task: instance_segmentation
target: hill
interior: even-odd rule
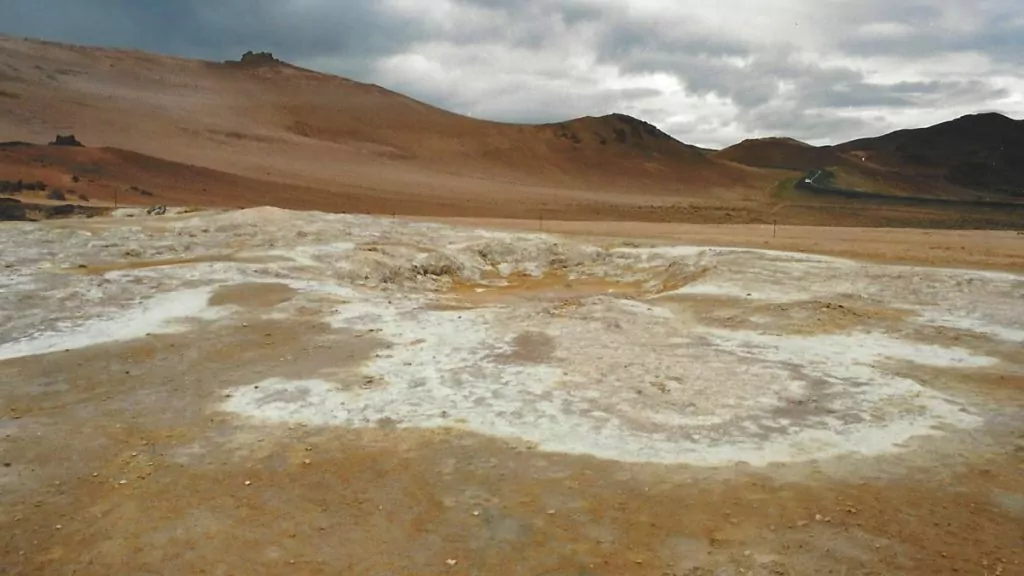
[[[92,206],[129,205],[197,205],[215,207],[237,207],[261,205],[274,202],[282,197],[302,197],[314,206],[327,209],[337,198],[329,192],[292,185],[282,185],[201,167],[182,164],[122,149],[54,146],[17,142],[0,144],[0,180],[7,195],[30,201],[52,199]]]
[[[1012,119],[998,113],[985,113],[965,116],[925,128],[902,130],[874,138],[861,139],[838,145],[835,150],[862,155],[872,163],[891,168],[914,171],[967,189],[998,195],[1024,199],[1024,121]]]
[[[601,191],[680,198],[688,188],[703,195],[741,193],[764,176],[714,162],[642,121],[618,114],[545,125],[519,125],[484,121],[451,113],[379,87],[288,65],[268,54],[250,54],[235,62],[203,62],[149,54],[0,37],[0,91],[0,140],[47,141],[55,132],[73,132],[90,145],[122,148],[169,160],[267,180],[337,190],[360,187],[405,194],[418,187],[425,194],[479,195],[481,178],[517,188],[531,198],[553,195],[551,188],[591,193]]]
[[[792,140],[748,141],[717,153],[680,142],[647,122],[618,113],[536,125],[491,122],[452,113],[381,87],[293,66],[267,53],[248,52],[236,61],[214,62],[0,36],[0,141],[47,142],[56,134],[74,133],[88,148],[77,151],[33,147],[0,155],[2,178],[30,178],[47,164],[58,186],[87,165],[104,176],[82,191],[99,199],[112,198],[114,190],[146,189],[169,202],[215,206],[268,204],[289,208],[355,212],[502,217],[715,222],[769,222],[780,217],[794,223],[945,225],[952,217],[962,224],[962,212],[905,214],[894,220],[867,206],[855,214],[828,198],[776,194],[780,182],[795,181],[806,169],[838,159],[850,167],[851,181],[881,185],[882,191],[915,194],[923,189],[916,175],[907,176],[892,166],[862,159],[853,151],[819,149]],[[950,184],[949,196],[955,198],[963,188]],[[840,184],[848,175],[836,169]]]
[[[806,171],[827,166],[834,166],[842,161],[834,150],[827,147],[816,147],[792,138],[776,137],[773,138],[748,139],[717,152],[711,153],[713,158],[755,167],[802,171]]]
[[[773,168],[802,172],[827,169],[834,177],[834,185],[854,191],[906,197],[936,198],[946,200],[1011,202],[1024,200],[1024,123],[998,114],[978,114],[966,116],[926,128],[902,130],[877,137],[860,139],[834,146],[815,147],[789,138],[768,138],[747,140],[713,154],[714,158],[760,168]]]

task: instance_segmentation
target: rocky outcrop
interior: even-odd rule
[[[259,52],[248,51],[242,55],[241,60],[242,63],[274,63],[278,61],[271,52],[265,52],[267,51]]]
[[[50,142],[49,145],[54,146],[61,146],[84,147],[84,144],[77,140],[73,134],[65,135],[67,136],[58,134],[54,141]]]
[[[24,221],[28,219],[25,208],[19,200],[10,198],[0,198],[0,221]]]
[[[237,66],[243,66],[249,68],[258,68],[283,64],[283,62],[277,59],[271,52],[262,51],[260,52],[248,51],[243,54],[239,60],[229,60],[224,63]]]
[[[41,181],[32,181],[32,182],[20,180],[0,180],[0,194],[17,194],[23,191],[44,191],[47,189],[47,185]]]

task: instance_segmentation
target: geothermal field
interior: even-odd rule
[[[487,229],[386,218],[258,208],[150,216],[128,209],[107,217],[0,226],[0,378],[4,383],[0,429],[8,573],[611,574],[783,574],[1024,573],[1020,544],[1024,514],[1021,456],[1024,445],[1024,276],[1003,272],[874,263],[803,253]]]

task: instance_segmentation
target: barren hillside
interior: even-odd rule
[[[829,166],[833,166],[843,161],[835,151],[826,147],[818,147],[790,138],[777,137],[771,138],[748,139],[712,154],[713,158],[719,159],[755,167],[802,171]]]
[[[713,154],[713,158],[759,168],[774,168],[802,172],[826,168],[834,171],[847,186],[870,191],[907,196],[941,197],[945,199],[1011,201],[1024,199],[1024,123],[998,114],[974,114],[925,128],[898,131],[878,137],[861,139],[834,146],[815,147],[789,138],[768,138],[747,140]]]
[[[837,169],[842,184],[893,195],[931,195],[977,200],[982,193],[942,179],[940,168],[869,158],[861,150],[817,148],[789,139],[754,140],[714,153],[680,142],[647,122],[617,113],[541,125],[520,125],[485,121],[455,114],[376,86],[296,67],[264,53],[248,53],[236,62],[205,62],[137,52],[70,45],[0,36],[0,141],[44,143],[59,133],[74,133],[89,149],[65,150],[42,146],[9,148],[0,157],[0,179],[44,179],[49,186],[69,187],[69,179],[88,169],[95,175],[72,188],[100,201],[131,201],[138,188],[154,191],[154,197],[134,197],[134,201],[225,206],[272,205],[296,209],[429,215],[740,223],[780,221],[805,224],[1004,227],[1019,221],[1018,215],[984,209],[900,207],[864,199],[853,212],[845,199],[778,193],[808,170],[826,166]]]
[[[742,196],[761,187],[770,176],[709,160],[696,148],[677,141],[644,122],[622,115],[580,119],[552,125],[516,125],[483,121],[447,112],[373,85],[301,69],[266,56],[253,55],[240,62],[210,63],[132,52],[73,46],[2,37],[0,41],[0,140],[45,141],[58,132],[74,132],[89,146],[109,146],[249,177],[343,192],[364,189],[465,199],[484,194],[498,198],[512,194],[529,198],[588,197],[595,192],[677,198],[689,195],[705,198]]]
[[[878,137],[857,140],[837,146],[836,150],[860,155],[872,163],[896,170],[914,172],[931,177],[940,183],[986,193],[996,197],[1024,199],[1024,121],[1012,119],[997,113],[985,113],[966,116],[925,128],[902,130]]]

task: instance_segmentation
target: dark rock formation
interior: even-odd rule
[[[259,52],[247,51],[241,58],[241,63],[263,63],[278,62],[271,52]]]
[[[247,51],[241,56],[240,60],[229,60],[225,62],[226,64],[251,68],[255,68],[283,64],[270,52],[259,52]]]
[[[0,198],[0,221],[23,221],[28,220],[26,211],[20,200],[9,198]]]
[[[11,180],[0,180],[0,193],[15,194],[25,191],[44,191],[47,189],[47,185],[41,181],[32,181],[32,182],[20,180],[15,181]]]
[[[48,218],[69,216],[78,214],[78,207],[72,204],[61,204],[63,205],[47,206],[44,211]]]
[[[76,138],[73,134],[65,135],[67,136],[58,134],[54,141],[50,142],[49,145],[56,146],[61,146],[84,147],[84,145],[79,141]]]

